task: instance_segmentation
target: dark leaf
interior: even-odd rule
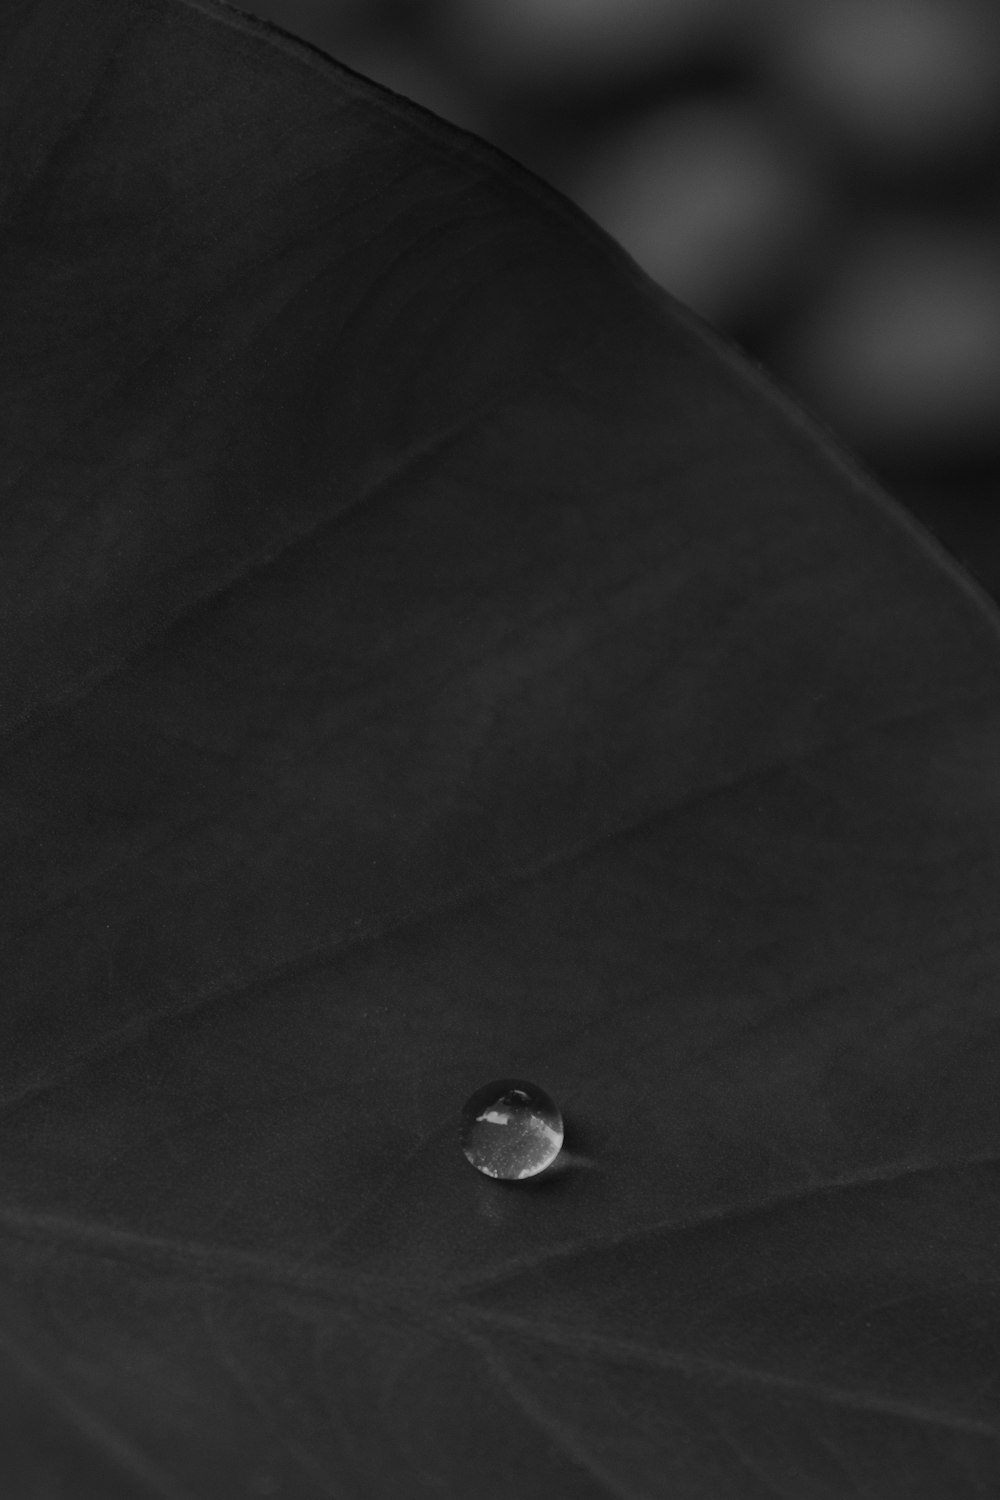
[[[670,303],[570,205],[495,152],[279,34],[209,0],[8,0],[0,22],[3,133],[0,588],[2,755],[0,1262],[0,1491],[20,1497],[357,1497],[977,1500],[997,1494],[1000,1200],[997,987],[1000,802],[997,624],[972,587],[745,364]],[[571,1167],[535,1188],[498,1185],[474,1173],[458,1150],[458,1111],[475,1087],[502,1075],[534,1079],[565,1107]]]

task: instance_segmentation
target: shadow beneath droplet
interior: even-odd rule
[[[564,1145],[552,1168],[562,1173],[584,1170],[600,1170],[595,1140],[591,1132],[574,1120],[564,1118]]]
[[[502,1180],[498,1185],[523,1191],[551,1193],[565,1189],[577,1176],[580,1172],[600,1170],[594,1149],[594,1143],[589,1133],[575,1122],[564,1117],[564,1142],[559,1154],[545,1170],[530,1178]]]

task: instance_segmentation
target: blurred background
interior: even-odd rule
[[[243,6],[317,45],[356,69],[500,146],[572,197],[617,238],[652,276],[759,359],[805,406],[841,436],[897,497],[907,503],[996,595],[1000,595],[1000,0],[255,0]]]

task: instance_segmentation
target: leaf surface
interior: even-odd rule
[[[571,205],[495,151],[236,10],[198,0],[11,0],[0,19],[3,179],[0,207],[0,641],[0,1383],[3,1493],[100,1500],[470,1496],[980,1500],[997,1492],[1000,1193],[997,1011],[1000,680],[996,619],[972,586],[754,370],[665,297]],[[571,1167],[535,1187],[507,1188],[473,1174],[457,1147],[461,1102],[491,1076],[535,1078],[566,1109]]]

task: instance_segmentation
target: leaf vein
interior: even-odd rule
[[[1000,1152],[990,1151],[978,1156],[970,1156],[949,1160],[904,1160],[796,1186],[762,1199],[724,1203],[683,1220],[667,1219],[629,1228],[611,1235],[567,1241],[530,1256],[516,1257],[457,1285],[464,1294],[497,1286],[560,1261],[604,1253],[665,1235],[678,1236],[725,1224],[734,1223],[803,1205],[828,1196],[888,1186],[941,1172],[995,1167],[1000,1165]]]
[[[841,737],[807,744],[768,762],[744,768],[735,775],[691,789],[668,804],[645,809],[625,823],[617,823],[492,878],[472,882],[444,894],[425,905],[406,908],[379,924],[375,922],[233,982],[186,998],[180,1005],[133,1017],[127,1023],[98,1037],[93,1046],[57,1071],[34,1077],[0,1097],[0,1117],[55,1089],[87,1069],[144,1038],[150,1027],[216,1005],[234,1002],[270,985],[310,975],[332,966],[354,951],[490,900],[547,877],[565,867],[582,862],[611,845],[629,841],[654,824],[705,802],[808,761],[811,757],[851,743],[865,735],[877,733],[954,709],[968,709],[997,697],[990,688],[978,694],[962,693],[953,699],[938,699],[879,718]]]
[[[1000,1431],[995,1424],[912,1401],[865,1391],[853,1391],[800,1375],[784,1375],[734,1360],[699,1355],[646,1345],[636,1340],[621,1339],[563,1325],[547,1325],[540,1320],[499,1314],[491,1310],[464,1309],[464,1316],[498,1331],[588,1355],[597,1355],[619,1362],[638,1362],[672,1371],[686,1378],[755,1387],[791,1402],[798,1398],[853,1410],[999,1441]]]

